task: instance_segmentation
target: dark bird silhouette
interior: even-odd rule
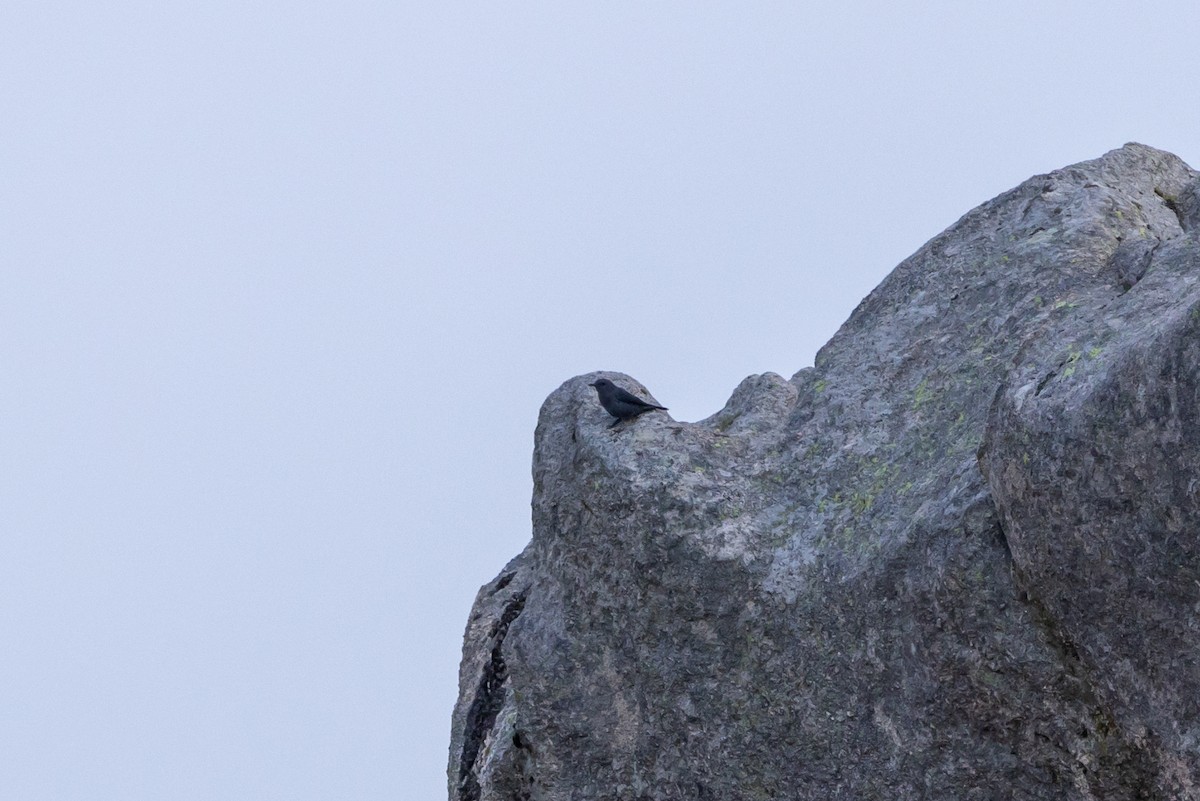
[[[610,380],[601,378],[589,385],[596,389],[600,403],[605,410],[616,419],[608,428],[614,427],[623,421],[631,419],[651,410],[666,410],[666,408],[643,400],[616,385]]]

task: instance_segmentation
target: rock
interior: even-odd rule
[[[1200,180],[1194,180],[1184,188],[1178,197],[1163,195],[1164,202],[1178,217],[1180,225],[1185,232],[1194,233],[1200,226]]]
[[[448,769],[451,801],[641,799],[1069,799],[1200,798],[1198,486],[1200,481],[1200,253],[1195,226],[1197,174],[1170,154],[1132,143],[1103,157],[1032,179],[971,212],[896,268],[861,304],[809,367],[787,381],[771,374],[746,379],[722,411],[699,423],[678,423],[659,413],[614,432],[588,384],[600,376],[639,386],[621,374],[595,373],[570,379],[546,399],[535,434],[532,542],[478,597],[467,630]]]
[[[1119,244],[1110,260],[1110,268],[1116,275],[1117,282],[1123,290],[1129,290],[1144,276],[1149,267],[1154,252],[1160,243],[1160,239],[1140,238]]]

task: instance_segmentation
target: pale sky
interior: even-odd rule
[[[539,403],[566,378],[600,368],[631,373],[682,421],[711,415],[748,373],[802,369],[863,296],[897,263],[973,207],[1029,177],[1140,140],[1200,165],[1200,2],[962,2],[723,3],[79,2],[8,0],[0,14],[0,634],[0,798],[39,801],[441,799],[462,632],[475,591],[528,542],[531,444]]]

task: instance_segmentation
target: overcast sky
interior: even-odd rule
[[[599,368],[632,373],[683,421],[711,415],[746,374],[802,369],[862,297],[897,263],[972,207],[1032,176],[1140,140],[1200,165],[1198,2],[942,2],[734,3],[171,2],[6,0],[0,23],[0,799],[42,800],[441,799],[462,632],[474,593],[528,542],[531,439],[540,402],[566,378]]]

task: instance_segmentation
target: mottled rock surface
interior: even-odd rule
[[[895,269],[806,368],[788,380],[769,373],[744,380],[723,410],[699,423],[679,423],[658,412],[612,430],[588,383],[602,376],[652,398],[627,375],[599,372],[569,380],[544,402],[535,437],[532,542],[479,595],[467,628],[449,763],[451,801],[631,801],[791,799],[1200,799],[1200,180],[1173,155],[1133,143],[1097,159],[1032,179],[974,210]]]

